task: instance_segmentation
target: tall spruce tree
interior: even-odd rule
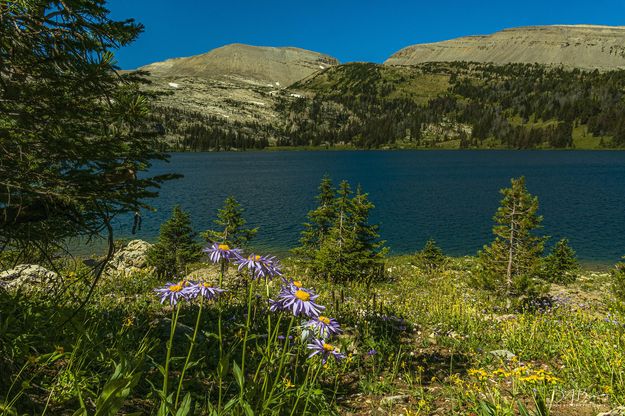
[[[189,214],[181,209],[179,206],[174,206],[171,218],[161,225],[158,241],[148,250],[148,265],[156,268],[156,272],[160,275],[170,278],[175,276],[185,274],[186,267],[189,263],[199,260],[201,256],[201,247],[196,240],[196,234],[193,230]]]
[[[368,198],[368,194],[362,192],[362,188],[358,185],[356,193],[352,200],[352,209],[349,223],[352,228],[350,236],[353,240],[351,254],[353,258],[352,261],[360,276],[355,276],[359,280],[369,282],[374,279],[383,275],[381,267],[388,250],[384,245],[386,241],[380,240],[379,229],[379,224],[369,224],[369,218],[370,212],[375,206]]]
[[[0,247],[21,251],[31,246],[42,250],[69,237],[81,236],[87,239],[104,233],[108,235],[112,254],[112,219],[120,214],[134,212],[147,207],[145,199],[158,195],[155,191],[160,183],[171,176],[150,177],[139,173],[148,169],[152,160],[166,158],[159,150],[156,130],[149,118],[149,101],[137,88],[142,81],[136,73],[118,73],[113,53],[117,49],[134,41],[144,28],[132,20],[112,20],[103,0],[22,0],[18,1],[0,1]]]
[[[382,276],[380,272],[384,257],[387,251],[383,246],[385,242],[379,241],[378,226],[369,224],[369,215],[374,206],[358,187],[355,197],[347,180],[340,183],[334,203],[335,213],[334,221],[327,234],[316,251],[312,264],[314,271],[336,282],[359,281],[370,282],[374,277]]]
[[[541,289],[536,279],[540,271],[540,257],[543,251],[545,238],[533,235],[533,231],[540,227],[542,217],[537,215],[538,207],[538,198],[527,192],[524,176],[517,179],[511,179],[511,188],[505,188],[500,191],[503,196],[499,207],[493,219],[495,223],[493,233],[496,238],[489,246],[485,246],[478,256],[481,268],[480,281],[483,286],[506,296],[509,302],[514,298],[534,297]]]
[[[347,280],[356,270],[350,269],[349,254],[353,249],[352,247],[354,240],[350,235],[349,217],[353,207],[351,196],[353,192],[348,182],[344,180],[340,183],[334,203],[335,211],[336,211],[334,221],[327,234],[315,252],[315,256],[313,262],[313,270],[334,281],[342,281]]]
[[[243,247],[253,239],[259,228],[246,228],[247,221],[243,217],[244,210],[238,202],[233,196],[228,196],[224,202],[224,207],[218,210],[217,219],[212,222],[220,228],[216,230],[208,230],[202,233],[202,237],[208,242],[213,243],[213,242],[229,244],[232,247]]]
[[[315,256],[325,238],[327,238],[336,218],[335,193],[336,191],[329,176],[325,175],[322,179],[318,189],[319,193],[315,198],[317,202],[318,206],[307,214],[308,220],[304,225],[304,229],[301,234],[300,241],[300,246],[294,250],[295,254],[309,261],[315,258]]]

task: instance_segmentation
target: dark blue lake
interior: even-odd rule
[[[551,236],[551,243],[566,236],[584,263],[612,264],[625,254],[625,152],[607,151],[357,151],[299,152],[198,153],[172,154],[171,163],[155,163],[151,173],[178,172],[185,178],[164,184],[158,199],[152,201],[158,212],[143,212],[143,227],[136,237],[151,240],[157,237],[160,224],[170,216],[172,205],[179,204],[190,213],[197,231],[209,228],[217,210],[229,194],[235,196],[244,207],[250,224],[261,227],[254,246],[277,253],[283,253],[296,245],[307,212],[314,207],[314,198],[320,178],[327,172],[336,183],[345,178],[353,185],[361,184],[376,206],[372,213],[372,220],[380,224],[382,236],[395,254],[409,253],[420,249],[428,238],[434,238],[447,253],[453,255],[471,255],[492,239],[492,218],[500,199],[499,189],[508,186],[511,177],[526,175],[528,190],[539,197],[545,235]],[[131,219],[123,219],[118,226],[118,236],[130,237]]]

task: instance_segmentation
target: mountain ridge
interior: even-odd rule
[[[172,58],[164,61],[152,63],[138,69],[150,72],[153,76],[162,77],[172,77],[189,76],[207,79],[219,79],[236,80],[246,83],[279,87],[287,86],[318,71],[339,63],[337,59],[325,54],[291,46],[284,47],[256,46],[237,43],[233,43],[212,50],[202,54],[185,57]]]
[[[568,25],[527,26],[508,28],[486,35],[472,35],[436,42],[410,45],[396,52],[383,63],[390,65],[413,65],[428,62],[480,62],[501,65],[511,63],[533,63],[591,70],[625,69],[625,26],[590,25],[586,24]]]

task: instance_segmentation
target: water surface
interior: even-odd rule
[[[382,236],[395,254],[410,253],[420,248],[428,238],[434,238],[447,253],[453,255],[471,255],[492,239],[492,217],[501,198],[498,189],[508,186],[510,178],[525,175],[529,191],[539,197],[545,235],[551,236],[551,242],[566,236],[583,262],[609,264],[618,261],[625,252],[625,152],[607,151],[300,151],[296,152],[190,153],[172,154],[171,163],[156,163],[150,173],[178,172],[186,177],[164,184],[158,199],[151,201],[158,211],[143,213],[143,227],[136,237],[154,241],[158,233],[159,225],[170,216],[172,205],[179,204],[191,213],[196,230],[209,228],[216,212],[228,195],[234,195],[245,208],[248,222],[260,228],[255,245],[281,254],[295,246],[307,212],[314,207],[314,198],[319,181],[326,172],[336,182],[345,179],[354,185],[361,184],[376,206],[372,213],[372,221],[380,223]],[[132,219],[127,217],[118,224],[118,236],[129,237]]]

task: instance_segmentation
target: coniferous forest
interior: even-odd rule
[[[171,107],[154,109],[154,120],[164,134],[177,137],[167,145],[175,150],[231,150],[260,149],[274,146],[287,147],[346,147],[367,149],[388,148],[506,148],[511,149],[570,148],[621,148],[625,146],[625,71],[598,72],[548,67],[536,64],[512,64],[501,66],[473,63],[432,63],[411,67],[386,66],[367,63],[353,63],[330,68],[289,87],[288,92],[297,92],[295,100],[288,93],[278,96],[274,106],[282,118],[272,123],[231,121]]]

